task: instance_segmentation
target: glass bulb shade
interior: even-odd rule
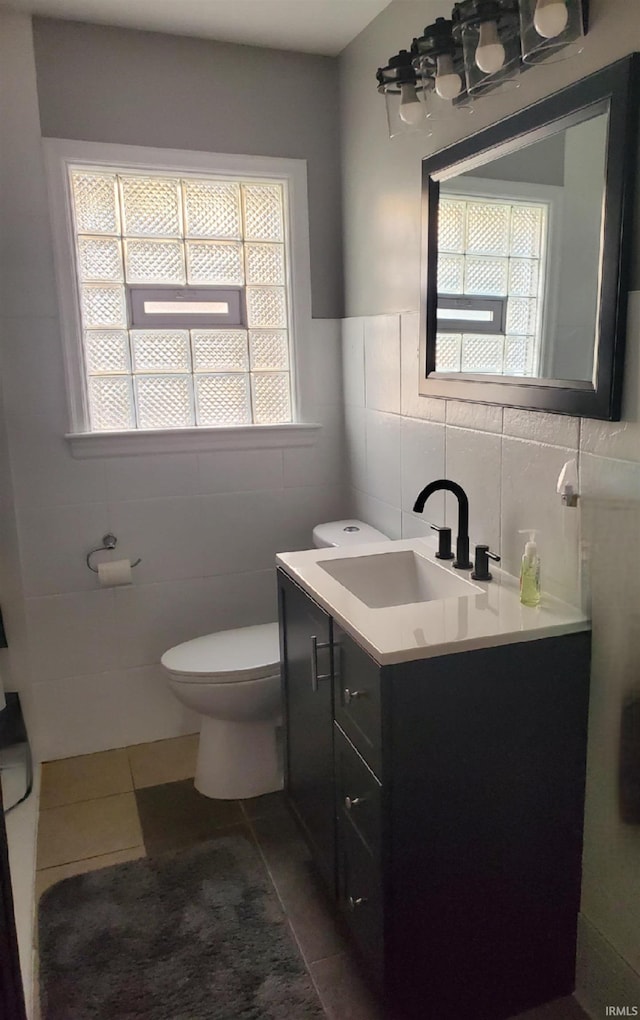
[[[498,20],[490,17],[481,22],[472,18],[462,22],[461,32],[467,93],[471,99],[518,87],[520,66],[522,61],[519,18],[515,11],[504,12]],[[520,5],[527,2],[535,4],[536,0],[519,0]]]
[[[423,118],[423,110],[417,95],[415,86],[412,84],[403,84],[401,87],[401,99],[399,109],[399,116],[402,121],[408,125],[417,126]]]
[[[475,56],[476,63],[480,70],[486,74],[495,74],[505,65],[506,51],[500,40],[496,21],[488,21],[481,23],[479,31],[479,38]]]
[[[585,16],[582,0],[519,0],[521,49],[523,60],[530,65],[541,61],[552,62],[569,58],[580,52],[583,48],[585,25]]]
[[[380,89],[385,98],[388,132],[390,138],[410,133],[421,133],[427,135],[431,135],[431,129],[427,125],[425,105],[423,99],[423,91],[421,87],[417,88],[411,83],[406,90],[407,99],[405,103],[401,85],[394,84]],[[415,102],[410,98],[411,90],[417,101]]]
[[[461,93],[463,85],[459,74],[454,71],[453,59],[450,54],[444,54],[437,57],[437,67],[435,79],[435,90],[440,98],[447,100],[453,100]]]
[[[557,37],[566,29],[569,19],[569,14],[565,0],[538,0],[534,16],[534,26],[538,34],[544,38],[549,39]]]

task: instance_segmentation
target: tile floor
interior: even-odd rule
[[[342,931],[334,919],[331,907],[315,876],[307,850],[280,794],[240,802],[207,800],[196,792],[191,781],[194,771],[197,742],[195,735],[44,764],[43,768],[37,855],[36,896],[60,879],[113,864],[180,849],[233,832],[245,837],[258,846],[275,890],[286,912],[295,940],[310,971],[329,1020],[380,1020],[378,1011],[348,953]],[[565,999],[520,1016],[517,1020],[588,1020],[572,999]]]

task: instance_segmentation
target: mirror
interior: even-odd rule
[[[635,170],[635,117],[633,110],[636,60],[631,57],[434,156],[423,161],[425,262],[422,333],[426,371],[421,393],[602,418],[619,419],[625,320],[631,208],[630,192]]]

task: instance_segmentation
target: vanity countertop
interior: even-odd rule
[[[478,591],[464,597],[456,597],[377,608],[370,608],[321,567],[323,561],[358,557],[393,552],[412,551],[458,577],[470,579],[471,571],[457,571],[449,562],[436,559],[430,540],[411,539],[338,548],[325,548],[277,554],[276,562],[382,666],[448,654],[586,631],[590,630],[590,621],[582,611],[544,593],[539,608],[527,608],[520,603],[518,579],[492,566],[493,581],[489,582],[472,581]]]

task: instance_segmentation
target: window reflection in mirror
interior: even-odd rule
[[[609,109],[603,102],[587,111],[582,122],[441,181],[438,211],[438,325],[435,372],[567,380],[593,380],[597,347],[598,300]]]

